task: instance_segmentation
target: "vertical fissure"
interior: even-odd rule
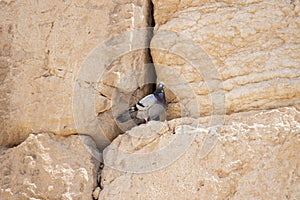
[[[157,77],[155,68],[152,55],[151,52],[151,46],[150,48],[152,37],[153,39],[155,23],[154,14],[154,6],[152,0],[147,0],[147,4],[148,9],[147,16],[147,21],[146,23],[148,31],[147,40],[147,47],[148,47],[145,52],[147,54],[147,58],[146,63],[147,63],[147,67],[151,67],[151,70],[149,70],[153,72],[145,75],[147,80],[153,80],[149,82],[147,82],[152,84],[151,89],[153,93],[156,88],[157,78]],[[93,199],[98,199],[99,196],[104,187],[103,186],[101,182],[101,174],[105,163],[101,163],[101,167],[99,168],[97,180],[97,184],[98,186],[94,189],[93,194]]]
[[[152,1],[153,0],[149,0],[149,4],[148,2],[149,6],[149,14],[148,18],[150,23],[149,24],[150,27],[155,27],[154,11],[154,5]]]
[[[153,82],[152,92],[156,89],[157,77],[155,68],[152,55],[151,52],[151,41],[153,37],[154,33],[155,22],[154,15],[154,6],[152,0],[148,0],[148,14],[147,19],[148,17],[148,22],[147,24],[149,28],[148,39],[148,45],[147,43],[148,48],[147,50],[148,62],[152,68],[153,74],[150,74],[153,76],[154,84]]]

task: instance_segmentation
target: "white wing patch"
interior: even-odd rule
[[[148,95],[140,100],[137,104],[136,107],[137,105],[138,110],[143,111],[141,110],[146,110],[153,105],[157,103],[157,100],[155,96],[153,95],[155,94],[152,94]]]

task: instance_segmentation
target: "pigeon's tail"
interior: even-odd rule
[[[132,117],[132,115],[136,112],[134,107],[130,108],[130,109],[125,111],[117,116],[116,120],[122,123],[129,121]]]

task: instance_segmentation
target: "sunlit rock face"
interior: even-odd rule
[[[167,95],[169,103],[169,119],[182,116],[201,115],[209,115],[215,113],[231,113],[256,109],[268,109],[283,106],[293,105],[300,97],[300,45],[300,27],[299,14],[300,6],[299,1],[272,1],[264,0],[242,1],[202,1],[197,0],[177,1],[164,1],[154,0],[154,16],[156,24],[154,37],[151,42],[151,51],[158,79],[164,81],[169,89]]]
[[[31,134],[23,143],[16,147],[0,151],[0,195],[2,200],[15,199],[88,199],[92,199],[92,190],[97,186],[97,174],[99,167],[99,161],[89,152],[97,152],[96,145],[94,141],[88,136],[80,136],[74,135],[66,137],[62,136],[58,136],[53,134],[44,133],[36,135]]]
[[[244,0],[163,0],[122,0],[106,1],[84,0],[64,1],[0,0],[0,162],[0,199],[175,199],[267,199],[300,199],[299,189],[300,113],[300,1]],[[164,82],[167,101],[167,120],[163,122],[153,121],[139,126],[117,123],[115,117],[139,99],[153,91],[155,82]],[[104,168],[100,167],[101,155],[103,149]],[[155,26],[153,31],[149,26]]]
[[[145,65],[150,62],[148,49],[140,49],[133,51],[129,47],[136,43],[147,44],[151,33],[146,31],[141,37],[132,36],[122,54],[113,56],[96,52],[104,43],[111,48],[118,47],[118,44],[126,41],[115,41],[110,38],[135,29],[148,27],[152,23],[149,15],[151,11],[150,1],[146,0],[138,1],[134,0],[124,1],[84,1],[80,0],[72,1],[0,1],[1,7],[1,26],[0,61],[1,65],[0,72],[0,128],[0,146],[9,146],[18,144],[26,138],[29,133],[50,132],[61,135],[68,135],[80,132],[88,135],[97,126],[107,138],[107,142],[114,138],[120,131],[115,125],[111,111],[113,90],[120,90],[124,93],[136,93],[142,96],[152,91],[151,83],[155,82],[153,66]],[[85,102],[89,95],[79,90],[88,88],[88,93],[94,97]],[[92,69],[88,68],[90,63],[97,65]],[[96,60],[91,57],[92,54],[99,56]],[[99,55],[111,60],[103,60]],[[92,111],[87,111],[90,105]],[[82,125],[83,118],[87,119]]]
[[[213,128],[209,117],[197,119],[186,118],[176,119],[166,122],[152,122],[135,128],[114,140],[104,153],[105,166],[102,172],[101,184],[103,188],[98,199],[167,199],[171,198],[180,199],[273,199],[298,199],[299,195],[299,158],[298,153],[300,149],[300,111],[292,107],[283,108],[264,111],[250,111],[227,115],[224,119],[224,124]],[[214,143],[210,141],[212,133],[216,135]]]

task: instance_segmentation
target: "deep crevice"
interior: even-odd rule
[[[150,45],[151,45],[151,41],[153,37],[154,33],[155,22],[154,15],[154,6],[152,0],[148,0],[148,6],[149,10],[147,18],[148,18],[147,26],[149,27],[148,40],[148,42],[147,47],[148,45],[147,54],[148,58],[147,62],[151,65],[153,72],[153,80],[155,80],[153,85],[152,87],[152,91],[150,92],[154,92],[156,88],[157,78],[157,76],[155,68],[153,61],[153,57],[152,57]]]
[[[153,69],[151,69],[153,73],[149,73],[151,74],[149,75],[154,77],[144,77],[147,78],[151,79],[154,81],[153,84],[149,83],[151,84],[150,89],[150,91],[151,93],[155,91],[157,82],[157,76],[154,64],[150,46],[154,33],[155,22],[154,15],[154,6],[152,0],[148,0],[147,2],[148,6],[147,4],[149,10],[148,11],[147,20],[148,18],[147,24],[146,24],[149,31],[148,30],[147,41],[147,45],[148,47],[145,52],[147,56],[146,64],[148,64],[148,66],[152,68]],[[97,185],[95,189],[100,188],[100,194],[103,189],[103,185],[101,183],[101,178],[102,180],[101,174],[104,167],[104,163],[101,163],[97,175]],[[93,199],[98,199],[94,197],[93,197]]]
[[[154,11],[154,5],[152,1],[150,0],[149,1],[149,14],[148,18],[150,23],[149,24],[150,27],[155,27]]]

